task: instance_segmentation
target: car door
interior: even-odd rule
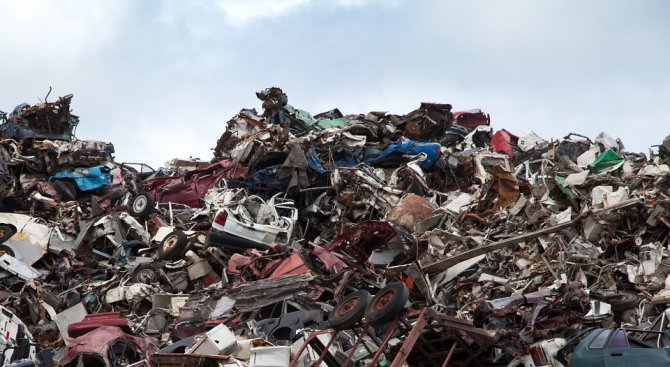
[[[611,333],[613,331],[606,329],[596,329],[588,334],[588,336],[582,340],[572,354],[571,359],[571,367],[603,367],[604,365],[603,354]]]
[[[617,329],[612,334],[606,348],[603,351],[603,358],[605,367],[624,367],[630,365],[626,363],[628,358],[629,346],[626,331],[622,329]]]
[[[617,331],[626,337],[626,348],[609,348],[604,352],[605,366],[634,366],[642,364],[646,366],[670,366],[670,345],[667,333],[642,330],[621,330]],[[619,336],[613,336],[612,341],[617,337],[622,338]]]

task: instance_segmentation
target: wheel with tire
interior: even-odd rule
[[[409,297],[409,290],[401,283],[390,283],[379,291],[373,298],[372,301],[368,306],[365,313],[365,317],[368,322],[375,326],[383,324],[394,319],[397,315],[401,313]]]
[[[5,245],[0,245],[0,256],[4,255],[5,254],[9,255],[13,257],[15,256],[14,252],[12,249]]]
[[[338,330],[344,330],[349,329],[362,320],[371,297],[370,293],[365,290],[359,290],[342,299],[329,314],[328,322],[333,329]]]
[[[186,235],[182,230],[176,230],[166,236],[160,244],[158,248],[158,258],[161,260],[175,260],[181,257],[186,250],[188,246],[188,239]]]
[[[611,305],[612,312],[619,312],[628,310],[636,307],[639,303],[637,294],[629,291],[620,291],[603,297],[602,301]]]
[[[52,184],[55,190],[59,195],[62,201],[73,201],[77,199],[77,190],[75,184],[69,181],[60,180],[56,180],[52,182]]]
[[[16,232],[14,228],[12,226],[5,224],[0,224],[0,243],[4,243],[7,239],[11,238]]]
[[[131,207],[131,213],[135,216],[141,218],[145,218],[149,216],[154,210],[155,205],[155,201],[153,197],[147,193],[143,193],[137,195],[133,200]]]

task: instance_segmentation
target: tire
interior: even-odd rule
[[[365,311],[368,306],[371,296],[369,292],[365,290],[359,290],[343,298],[330,313],[328,318],[328,322],[333,329],[338,330],[345,330],[349,329],[362,320],[365,314]]]
[[[626,291],[622,291],[603,297],[602,301],[611,305],[612,312],[619,312],[628,310],[636,307],[639,303],[637,294],[632,292]]]
[[[52,184],[55,190],[59,195],[62,201],[73,201],[77,199],[77,193],[76,186],[72,182],[61,180],[56,180],[52,182]]]
[[[111,190],[101,197],[101,200],[109,200],[113,202],[121,198],[125,195],[126,191],[122,189],[113,189]]]
[[[401,313],[409,297],[409,290],[401,283],[390,283],[379,291],[374,297],[372,301],[368,306],[365,313],[366,322],[367,321],[374,326],[381,325],[394,319],[397,315]]]
[[[143,193],[138,195],[134,198],[130,208],[133,215],[140,218],[145,218],[149,216],[154,210],[155,205],[155,201],[153,197],[147,193]]]
[[[188,239],[186,235],[182,230],[176,230],[166,236],[160,244],[158,248],[158,260],[176,260],[180,258],[188,247]]]
[[[0,243],[3,243],[10,238],[16,233],[16,231],[12,226],[5,224],[0,224]]]
[[[7,246],[5,245],[0,245],[0,256],[4,255],[2,254],[7,254],[13,257],[15,256],[15,254],[13,250]]]

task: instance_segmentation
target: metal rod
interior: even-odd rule
[[[448,354],[441,367],[447,367],[455,351],[457,344],[458,343],[454,342]]]

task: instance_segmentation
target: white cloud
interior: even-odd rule
[[[308,4],[312,0],[220,0],[219,4],[226,14],[230,22],[236,25],[242,25],[252,20],[267,18],[271,18],[284,15],[297,8]]]
[[[57,64],[65,64],[76,61],[93,54],[103,45],[113,40],[123,26],[123,16],[127,14],[131,2],[124,0],[106,2],[86,1],[50,1],[36,0],[16,1],[6,0],[0,2],[0,33],[2,37],[0,43],[3,50],[11,50],[13,58],[20,58],[22,63],[31,62],[47,65],[46,60],[52,60]]]
[[[272,85],[284,88],[294,106],[316,113],[339,106],[344,113],[364,113],[373,109],[404,113],[416,108],[421,101],[451,102],[457,110],[479,107],[491,114],[494,128],[505,128],[518,133],[532,129],[546,138],[559,137],[573,130],[593,136],[603,130],[623,139],[626,146],[638,151],[659,141],[667,124],[670,75],[666,71],[670,58],[667,35],[670,28],[662,15],[668,12],[663,2],[645,2],[645,6],[611,0],[611,6],[585,5],[579,1],[547,1],[545,5],[519,1],[506,1],[300,0],[159,0],[138,2],[130,0],[100,1],[83,0],[37,1],[0,0],[0,69],[3,73],[0,91],[0,109],[9,110],[22,101],[34,103],[53,85],[52,98],[74,92],[73,111],[82,117],[77,136],[114,142],[118,159],[144,161],[156,166],[174,157],[198,156],[207,160],[228,119],[244,107],[261,107],[253,92]]]
[[[387,6],[397,6],[400,0],[320,0],[316,1],[312,0],[218,0],[221,7],[231,23],[237,26],[241,26],[253,20],[268,19],[274,18],[286,15],[292,12],[310,5],[349,9],[356,8],[372,4]]]

